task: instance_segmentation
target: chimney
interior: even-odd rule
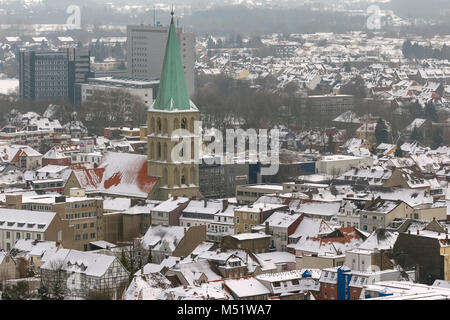
[[[207,201],[208,200],[204,199],[204,208],[208,207],[207,206]]]
[[[448,228],[445,228],[445,234],[448,234]]]
[[[420,233],[419,229],[417,229],[417,235],[421,234]]]
[[[408,234],[411,234],[411,232],[412,231],[408,230]]]
[[[184,234],[186,234],[187,229],[188,228],[184,227]]]
[[[177,198],[179,197],[175,196],[174,195],[173,200],[177,200]]]
[[[265,233],[268,234],[269,234],[269,222],[266,221],[265,224]]]
[[[223,212],[227,209],[228,205],[228,201],[227,199],[223,199],[222,202],[222,212]]]

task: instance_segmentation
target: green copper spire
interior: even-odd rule
[[[166,48],[164,60],[157,97],[152,107],[153,109],[162,110],[190,110],[190,101],[186,83],[186,79],[185,75],[179,47],[179,43],[173,19],[173,11]]]

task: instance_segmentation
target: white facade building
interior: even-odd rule
[[[161,74],[168,35],[168,27],[136,25],[129,25],[127,28],[127,52],[128,60],[127,67],[129,76],[135,78],[159,78]],[[184,66],[188,91],[190,96],[195,92],[194,77],[195,51],[195,37],[194,33],[183,32],[182,28],[177,28],[177,36],[179,40],[179,44],[182,61]]]

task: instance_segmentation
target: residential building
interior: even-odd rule
[[[344,198],[341,203],[337,217],[338,223],[343,227],[351,227],[360,228],[360,213],[364,208],[367,202],[367,199],[348,198]]]
[[[205,225],[207,229],[207,240],[220,243],[223,236],[234,234],[234,217],[235,205],[228,204],[228,200],[198,200],[192,199],[183,211],[179,221],[179,225],[185,227]]]
[[[280,211],[287,210],[288,206],[281,204],[258,203],[253,205],[249,205],[239,206],[235,208],[234,217],[234,232],[235,234],[251,232],[252,228],[261,224],[276,211]]]
[[[403,218],[412,217],[414,210],[411,206],[401,200],[384,200],[379,197],[368,203],[364,209],[360,211],[360,226],[362,230],[372,232],[379,228],[385,228],[396,218]]]
[[[309,293],[312,291],[319,291],[320,285],[319,281],[320,277],[320,270],[308,270],[304,269],[302,270],[295,270],[278,273],[272,273],[257,275],[256,279],[269,289],[272,297],[277,297],[281,300],[309,300],[308,296],[305,292]]]
[[[230,292],[234,299],[239,300],[267,300],[270,294],[270,290],[265,286],[261,282],[254,278],[249,278],[245,279],[239,279],[225,280],[224,283],[225,288]]]
[[[424,227],[420,227],[415,230],[410,228],[407,232],[401,232],[398,237],[393,249],[394,259],[405,269],[416,268],[416,280],[420,283],[431,285],[436,279],[446,280],[450,280],[450,266],[449,262],[450,243],[448,239],[448,228],[434,221],[432,221]]]
[[[154,262],[159,263],[167,257],[171,256],[182,257],[187,257],[198,245],[206,240],[206,226],[192,226],[189,228],[185,228],[177,226],[151,226],[143,237],[139,241],[143,251],[142,256],[147,256],[150,251]]]
[[[189,198],[180,197],[174,196],[162,202],[154,207],[151,211],[151,222],[154,226],[158,225],[169,226],[180,226],[180,218],[182,214],[183,209],[189,204]]]
[[[8,208],[22,209],[34,211],[54,212],[57,213],[61,220],[68,223],[68,226],[74,228],[74,238],[71,246],[63,246],[66,248],[86,251],[89,247],[90,242],[104,239],[103,212],[103,199],[99,197],[95,198],[90,198],[85,196],[84,190],[72,189],[70,197],[53,195],[45,195],[24,197],[21,195],[6,195],[6,204]]]
[[[59,283],[66,294],[71,297],[80,297],[85,298],[91,293],[105,293],[110,295],[111,297],[118,296],[125,290],[129,280],[129,273],[116,256],[103,254],[64,249],[60,249],[45,262],[40,268],[42,283],[48,287],[52,287]]]
[[[58,214],[54,212],[43,212],[26,210],[6,209],[0,209],[0,250],[10,251],[18,240],[22,239],[31,240],[37,240],[58,241],[64,246],[69,248],[74,246],[74,232],[73,227],[69,227],[68,223],[62,220]]]
[[[253,253],[264,253],[269,252],[270,242],[271,236],[261,233],[240,233],[242,234],[229,235],[222,237],[222,249],[242,249],[247,250]]]
[[[0,250],[0,282],[4,283],[4,281],[17,278],[17,267],[18,269],[17,263],[13,256],[12,256],[7,252]]]
[[[301,222],[304,216],[299,214],[283,212],[277,211],[264,221],[265,230],[266,234],[270,234],[272,236],[271,243],[271,249],[278,251],[285,252],[288,244],[288,240],[291,235],[295,232],[298,226]]]

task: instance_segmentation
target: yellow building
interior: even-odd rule
[[[148,143],[148,176],[158,178],[155,192],[151,195],[152,199],[165,200],[170,196],[191,197],[200,197],[199,186],[199,174],[198,155],[194,153],[195,124],[199,119],[199,110],[189,98],[184,70],[174,23],[172,18],[166,48],[165,55],[157,98],[148,111],[147,123],[148,133],[147,139]],[[172,137],[179,138],[174,141]],[[184,132],[180,133],[181,128]]]
[[[252,228],[261,224],[273,213],[278,210],[285,210],[289,207],[285,205],[276,204],[258,203],[259,204],[241,206],[236,208],[234,214],[234,233],[236,234],[247,233],[251,232]]]
[[[74,233],[73,246],[65,248],[88,251],[90,242],[104,239],[103,232],[103,200],[101,197],[91,198],[86,197],[83,189],[72,188],[70,197],[51,195],[43,195],[27,197],[22,197],[22,195],[6,196],[6,204],[7,208],[22,209],[34,211],[49,212],[54,212],[58,214],[62,221],[67,221],[69,227],[73,227]]]

